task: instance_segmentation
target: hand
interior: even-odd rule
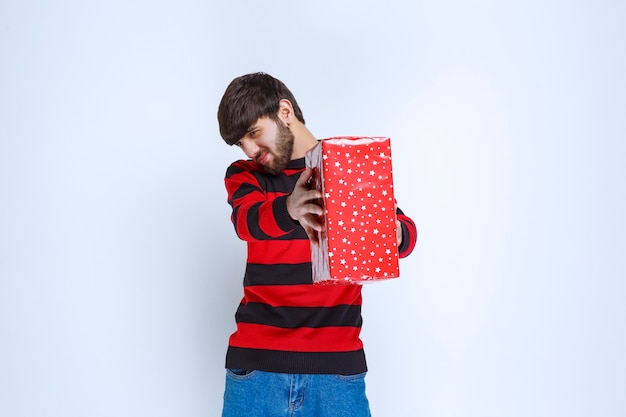
[[[397,244],[398,248],[400,247],[403,240],[403,235],[401,222],[397,219],[397,215],[396,217],[396,230]],[[397,203],[394,203],[394,210],[397,214]]]
[[[396,219],[396,231],[397,243],[398,249],[401,245],[403,240],[403,235],[401,222],[400,221]]]
[[[319,220],[319,216],[324,215],[324,210],[318,205],[311,202],[322,197],[321,191],[313,189],[309,189],[307,183],[313,172],[311,168],[307,168],[301,175],[295,185],[294,189],[287,199],[287,210],[291,218],[299,223],[303,227],[309,238],[313,243],[318,244],[319,241],[317,232],[321,232],[323,227]]]

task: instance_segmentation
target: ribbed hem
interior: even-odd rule
[[[297,352],[242,348],[229,346],[226,358],[226,367],[233,369],[258,370],[269,372],[297,374],[330,374],[353,375],[367,371],[365,355],[363,350],[344,352]]]

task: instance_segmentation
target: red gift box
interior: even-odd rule
[[[324,226],[322,232],[318,233],[319,244],[311,244],[313,283],[363,283],[368,281],[395,278],[399,276],[398,250],[396,232],[396,219],[392,172],[390,138],[386,137],[335,137],[322,140],[306,154],[306,166],[313,168],[313,176],[310,183],[312,188],[321,190],[323,197],[319,203],[326,211],[320,220]]]

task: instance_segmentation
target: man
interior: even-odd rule
[[[244,416],[360,417],[370,415],[364,380],[367,369],[363,346],[359,337],[361,326],[361,285],[312,285],[310,241],[323,226],[316,219],[324,210],[313,202],[322,194],[307,187],[312,169],[305,169],[305,153],[319,142],[305,125],[305,120],[294,96],[282,82],[265,73],[254,73],[235,78],[226,89],[218,110],[220,133],[227,144],[239,146],[249,159],[234,162],[227,168],[225,183],[232,212],[231,218],[238,236],[248,243],[248,255],[244,280],[244,295],[236,314],[237,330],[230,337],[226,360],[227,371],[223,412],[223,417]],[[414,222],[397,209],[397,238],[400,258],[407,256],[415,246],[417,234]]]

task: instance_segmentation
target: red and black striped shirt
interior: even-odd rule
[[[286,209],[286,200],[305,167],[305,158],[289,161],[284,171],[277,175],[266,174],[254,161],[235,161],[227,170],[225,180],[229,203],[233,209],[231,218],[238,236],[247,243],[248,250],[244,282],[244,294],[236,314],[237,330],[230,337],[226,361],[227,368],[287,373],[354,374],[367,371],[362,341],[359,337],[362,323],[361,310],[361,285],[313,285],[312,281],[310,244],[304,229],[291,219]],[[399,250],[400,257],[405,257],[413,250],[417,237],[416,225],[398,209],[398,217],[403,227],[403,242]]]

